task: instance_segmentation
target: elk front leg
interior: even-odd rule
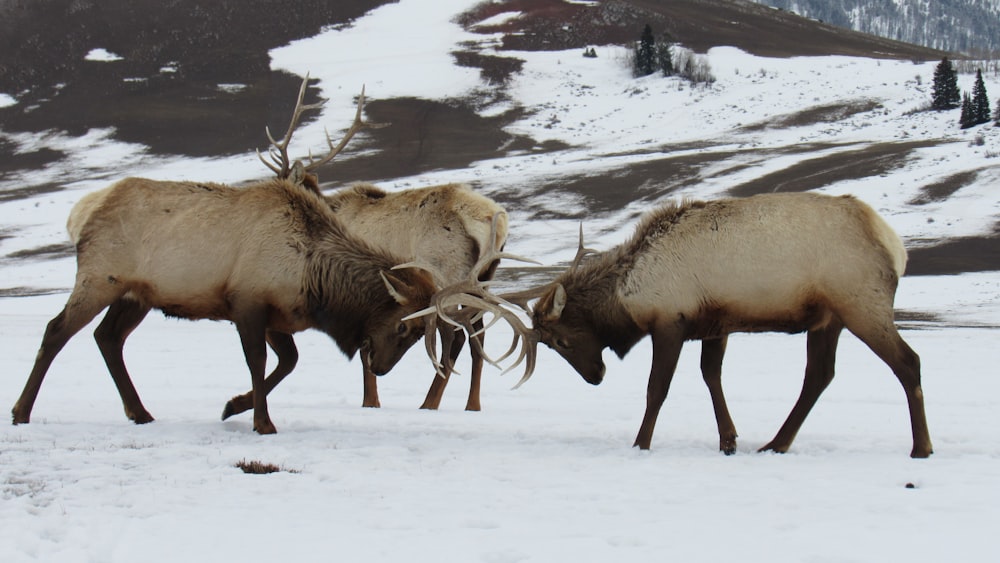
[[[453,372],[456,361],[465,343],[465,333],[461,331],[455,331],[451,325],[444,324],[439,330],[442,346],[441,357],[443,376],[436,374],[420,409],[437,410],[442,400],[444,391]]]
[[[266,335],[266,340],[278,358],[278,363],[272,373],[268,375],[264,382],[265,391],[268,395],[282,380],[294,370],[298,360],[298,352],[293,339],[290,334],[267,330]],[[223,421],[234,415],[250,410],[254,405],[254,395],[252,390],[241,395],[235,396],[226,403],[222,416]]]
[[[121,397],[126,416],[137,424],[151,423],[154,419],[144,406],[127,371],[123,357],[123,347],[126,339],[148,313],[150,308],[136,301],[122,298],[111,305],[104,318],[95,331],[95,339]]]
[[[728,410],[721,382],[722,363],[728,340],[728,335],[717,339],[702,340],[702,353],[700,365],[704,380],[709,390],[716,418],[720,442],[720,451],[727,455],[733,455],[736,451],[737,445],[736,441],[737,435],[734,423]]]
[[[266,313],[262,311],[255,311],[249,314],[242,315],[241,320],[236,322],[248,367],[251,375],[254,411],[254,420],[253,429],[260,434],[276,434],[276,429],[270,419],[267,407],[265,385],[266,353],[266,334],[265,323]]]
[[[483,327],[483,320],[478,320],[473,325],[474,330],[479,333],[475,337],[478,341],[478,346],[470,346],[471,364],[470,385],[470,389],[465,411],[481,411],[481,403],[480,398],[482,373],[484,364],[484,359],[480,351],[484,349],[485,333],[482,329]],[[454,353],[457,357],[458,352]]]
[[[658,414],[667,395],[683,343],[682,333],[676,327],[664,327],[654,329],[652,336],[653,344],[653,356],[647,391],[647,404],[644,417],[634,444],[644,451],[650,449],[651,441]]]
[[[363,401],[362,406],[368,408],[380,408],[380,403],[377,386],[377,377],[370,368],[369,357],[367,353],[362,352],[360,355],[361,356],[363,371]]]

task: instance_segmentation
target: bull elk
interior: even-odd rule
[[[450,285],[464,280],[470,273],[480,257],[494,249],[502,249],[507,237],[507,215],[503,208],[491,199],[476,193],[464,184],[447,184],[390,193],[369,184],[357,184],[324,197],[329,206],[350,231],[374,246],[387,249],[409,260],[428,265],[437,276],[439,285]],[[345,147],[348,140],[362,129],[383,126],[362,121],[363,90],[354,121],[340,143],[336,145],[327,137],[330,154],[320,159],[311,159],[301,170],[307,174],[293,177],[293,168],[289,164],[288,145],[304,111],[320,108],[321,104],[303,104],[308,75],[303,82],[285,135],[278,141],[268,132],[270,162],[258,153],[263,163],[280,178],[288,178],[320,195],[318,179],[312,172]],[[442,338],[450,343],[440,362],[440,377],[435,376],[420,408],[433,410],[439,407],[454,364],[465,343],[464,332],[453,332],[450,327],[443,327],[454,339]],[[470,346],[471,362],[470,388],[465,409],[473,412],[481,409],[480,391],[483,366],[482,338],[479,334],[476,345]],[[363,364],[363,407],[380,407],[375,374]],[[249,392],[231,398],[223,410],[223,419],[247,410],[252,407],[253,393]],[[265,387],[269,393],[290,371],[288,367],[268,377]],[[484,282],[492,279],[499,261],[495,260],[479,274]],[[294,366],[294,343],[289,342],[284,366]],[[496,232],[491,235],[491,221],[498,217]],[[472,323],[473,334],[482,328],[481,322]]]
[[[900,238],[869,206],[850,196],[832,197],[807,192],[665,205],[643,217],[630,240],[582,263],[583,243],[573,266],[548,285],[505,297],[522,305],[538,297],[531,313],[535,338],[556,351],[590,384],[599,384],[606,373],[601,351],[609,347],[622,358],[645,334],[652,337],[653,354],[644,416],[634,445],[648,450],[658,414],[667,394],[685,340],[703,340],[702,371],[714,404],[722,451],[735,452],[736,429],[726,406],[721,384],[721,366],[728,334],[735,332],[807,332],[807,362],[801,395],[777,435],[760,450],[786,453],[815,402],[834,376],[835,353],[841,331],[846,327],[890,367],[903,387],[908,403],[913,443],[911,458],[926,458],[933,452],[924,410],[919,357],[900,336],[894,323],[893,308],[895,290],[906,265],[906,252]]]
[[[68,340],[107,307],[108,311],[95,332],[97,343],[121,396],[127,417],[139,424],[154,420],[142,404],[125,367],[122,352],[125,340],[153,307],[172,317],[233,321],[239,334],[252,380],[253,427],[261,435],[276,432],[267,410],[265,384],[266,344],[280,357],[275,373],[291,371],[296,354],[291,334],[313,327],[329,334],[349,358],[361,350],[362,363],[375,374],[386,374],[430,326],[423,317],[407,318],[429,306],[437,288],[430,273],[413,268],[393,271],[394,267],[408,260],[371,246],[348,231],[320,196],[287,179],[275,179],[240,189],[223,185],[129,178],[86,196],[72,209],[67,226],[77,251],[77,278],[65,308],[48,325],[28,381],[12,412],[14,424],[27,423],[47,369]],[[304,175],[301,163],[293,166],[295,178]]]

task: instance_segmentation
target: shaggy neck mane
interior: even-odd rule
[[[304,273],[303,286],[306,302],[306,311],[318,329],[329,334],[348,357],[352,357],[361,346],[369,325],[373,320],[382,318],[396,307],[396,302],[386,290],[380,274],[403,261],[377,250],[349,234],[324,201],[317,194],[292,186],[286,191],[289,214],[304,234],[306,243],[303,247],[307,263]]]
[[[382,318],[398,305],[385,288],[380,272],[389,270],[398,262],[381,253],[376,252],[358,241],[349,241],[354,244],[344,244],[345,240],[331,236],[316,245],[309,256],[305,288],[308,311],[319,329],[329,334],[348,357],[352,357],[362,344],[369,322]]]
[[[632,237],[627,241],[609,250],[586,259],[575,272],[567,272],[558,281],[563,284],[567,294],[567,303],[564,315],[575,315],[573,322],[583,322],[593,327],[603,341],[621,357],[625,355],[645,334],[625,309],[620,300],[620,288],[627,274],[633,267],[637,259],[654,242],[661,237],[667,235],[688,209],[704,207],[704,202],[684,202],[679,204],[668,205],[648,214],[641,219]]]

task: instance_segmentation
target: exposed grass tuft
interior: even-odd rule
[[[243,459],[235,464],[235,466],[247,474],[252,474],[259,475],[279,472],[298,473],[298,471],[285,468],[276,465],[255,460],[249,460]]]

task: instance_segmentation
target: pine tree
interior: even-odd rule
[[[673,63],[673,53],[670,43],[664,39],[657,42],[655,46],[657,68],[662,71],[664,76],[671,76],[675,74],[675,71]]]
[[[957,83],[957,74],[951,62],[945,56],[936,68],[934,73],[932,93],[932,102],[931,107],[936,110],[952,109],[958,107],[961,99],[960,93]]]
[[[991,111],[990,105],[982,75],[981,69],[979,68],[972,93],[972,102],[974,125],[986,123],[990,121]]]
[[[968,93],[964,93],[962,97],[961,112],[959,123],[961,128],[965,129],[976,125],[975,118],[975,110],[973,101]]]
[[[637,76],[646,76],[652,74],[656,68],[656,64],[655,41],[651,27],[647,24],[644,29],[636,47],[635,60],[635,71]]]

